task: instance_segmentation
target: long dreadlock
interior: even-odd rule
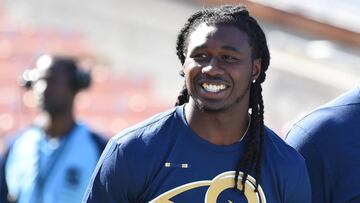
[[[266,77],[265,73],[269,66],[270,56],[265,35],[263,31],[255,19],[252,17],[244,6],[226,6],[221,6],[223,7],[200,10],[192,15],[179,33],[177,41],[177,55],[180,60],[181,64],[184,64],[186,56],[185,55],[188,44],[189,36],[201,23],[205,23],[209,25],[225,25],[234,26],[247,34],[249,39],[249,43],[252,50],[252,60],[259,59],[261,60],[261,71],[257,80],[251,84],[250,91],[250,96],[249,109],[251,109],[251,120],[250,129],[251,137],[246,147],[245,154],[238,162],[236,166],[235,183],[234,188],[238,188],[239,176],[241,170],[243,174],[241,181],[242,186],[241,191],[245,192],[245,184],[248,174],[255,173],[256,184],[255,191],[257,191],[259,186],[261,170],[261,164],[264,148],[264,109],[261,83],[263,83]],[[177,99],[176,106],[189,102],[189,94],[185,84],[184,85]]]

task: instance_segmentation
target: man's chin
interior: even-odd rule
[[[218,105],[213,105],[205,104],[200,102],[196,102],[196,104],[195,104],[197,107],[201,112],[210,113],[218,113],[223,112],[229,109],[229,107],[228,106],[220,105],[222,106]]]
[[[64,113],[66,111],[62,108],[57,108],[53,106],[45,105],[47,106],[42,106],[42,110],[45,112],[49,113],[51,115],[60,115]]]

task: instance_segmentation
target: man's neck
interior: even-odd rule
[[[185,107],[185,116],[190,126],[199,136],[208,141],[214,144],[221,145],[229,145],[237,142],[242,139],[245,135],[248,129],[250,120],[247,108],[241,111],[233,111],[213,113],[205,112],[200,111],[195,108],[190,106],[192,104],[187,104]]]
[[[49,137],[58,138],[65,136],[69,133],[74,126],[75,124],[75,120],[72,114],[71,113],[61,114],[63,115],[52,116],[47,114],[43,114],[44,118],[43,116],[44,121],[42,126],[45,132]]]

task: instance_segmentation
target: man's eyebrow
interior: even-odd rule
[[[241,51],[238,49],[232,46],[225,45],[220,48],[231,51],[240,53]]]
[[[193,50],[204,49],[208,47],[205,45],[198,45],[200,46],[195,46],[193,49]]]
[[[224,45],[220,47],[225,50],[234,52],[241,53],[241,50],[238,49],[232,46],[227,45]],[[196,46],[191,50],[195,51],[208,48],[208,46],[204,45],[198,45],[200,46]]]

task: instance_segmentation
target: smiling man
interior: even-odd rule
[[[264,125],[263,116],[264,109],[261,83],[264,82],[270,58],[265,35],[255,19],[248,12],[243,6],[225,6],[218,8],[200,10],[192,15],[179,34],[177,42],[177,54],[182,65],[181,75],[185,78],[185,83],[176,103],[176,107],[166,112],[161,113],[133,127],[121,132],[110,141],[98,164],[83,202],[137,203],[142,202],[243,202],[260,203],[271,202],[306,203],[311,201],[309,181],[304,160],[298,153]]]

